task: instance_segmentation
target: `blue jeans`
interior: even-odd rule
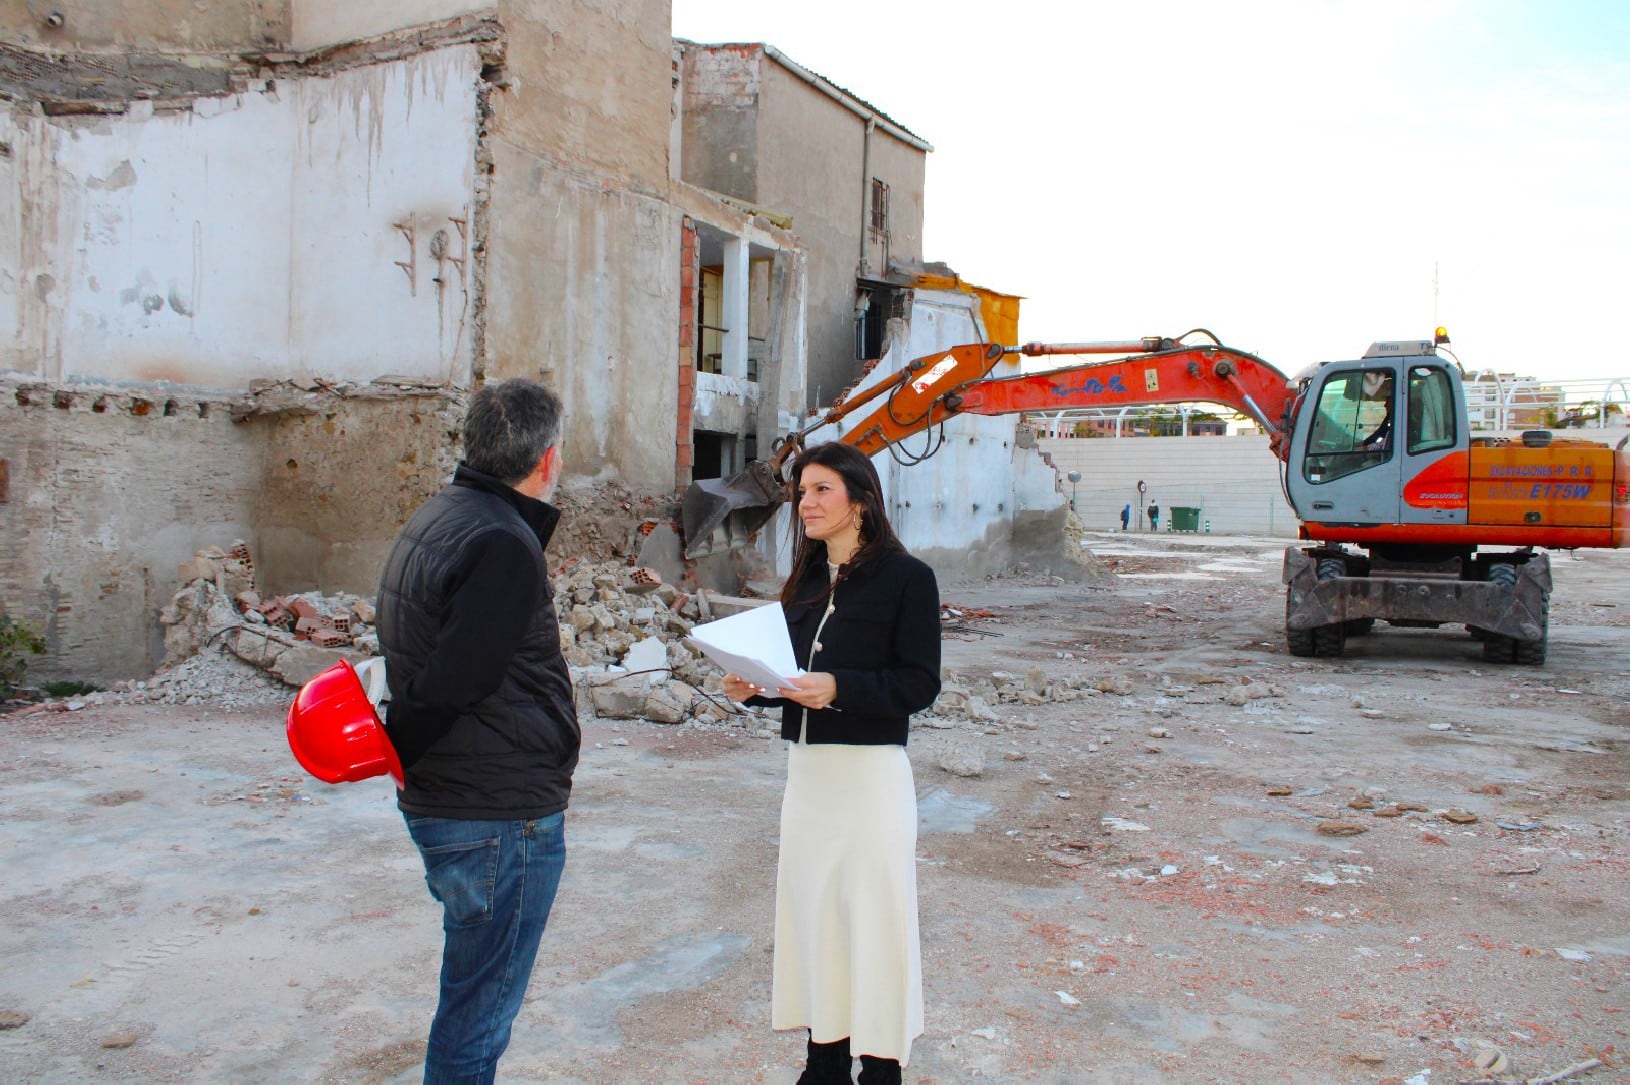
[[[424,1078],[425,1085],[491,1085],[498,1060],[508,1045],[565,864],[564,812],[537,820],[483,821],[404,815],[409,832],[424,861],[429,892],[443,905],[444,945],[438,1006],[430,1031]]]

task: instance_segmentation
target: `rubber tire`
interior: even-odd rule
[[[1287,627],[1285,632],[1288,649],[1291,655],[1301,657],[1310,657],[1315,654],[1314,631],[1309,629],[1293,630]]]
[[[1343,625],[1345,635],[1351,637],[1368,635],[1372,632],[1375,620],[1372,616],[1346,621]]]
[[[1512,637],[1490,631],[1484,631],[1483,639],[1483,658],[1486,662],[1502,664],[1515,662],[1518,642]],[[1517,566],[1503,562],[1489,566],[1486,581],[1514,589],[1518,578]]]
[[[1311,632],[1313,655],[1325,658],[1339,658],[1344,652],[1346,635],[1345,623],[1335,623],[1314,628]],[[1346,575],[1346,565],[1344,561],[1334,558],[1325,558],[1318,561],[1316,572],[1317,580],[1324,581],[1339,578]]]

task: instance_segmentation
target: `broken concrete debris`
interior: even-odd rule
[[[277,596],[260,592],[250,549],[240,540],[230,548],[206,547],[180,567],[185,584],[159,616],[165,628],[165,662],[151,681],[122,684],[118,691],[135,699],[188,703],[227,696],[243,703],[263,704],[291,698],[293,689],[342,658],[356,664],[380,653],[373,601],[354,595],[311,592]],[[605,562],[569,561],[555,573],[554,587],[564,655],[572,671],[579,714],[607,719],[640,719],[659,724],[710,726],[745,717],[764,735],[775,735],[774,713],[730,704],[723,696],[720,671],[684,640],[693,625],[762,601],[678,588],[655,566],[632,566],[619,559]],[[964,676],[947,671],[939,700],[918,722],[925,727],[946,727],[952,721],[1023,726],[1022,720],[1005,721],[997,707],[1075,701],[1111,692],[1124,698],[1134,694],[1133,680],[1124,674],[1059,678],[1034,665],[1023,676],[995,670],[987,676]],[[983,754],[966,750],[949,771],[972,775],[982,771]],[[946,606],[941,621],[960,623],[989,613]]]

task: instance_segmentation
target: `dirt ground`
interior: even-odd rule
[[[1081,700],[995,704],[996,721],[925,720],[910,743],[922,815],[919,851],[927,1026],[906,1074],[911,1082],[1443,1083],[1537,1078],[1599,1059],[1568,1082],[1630,1081],[1630,552],[1556,555],[1550,660],[1542,668],[1487,665],[1464,632],[1379,629],[1335,661],[1293,659],[1283,651],[1279,542],[1261,539],[1102,534],[1088,543],[1119,574],[1112,588],[1090,588],[1019,577],[941,588],[947,602],[992,613],[946,643],[946,666],[958,675],[1091,679]],[[303,775],[287,753],[280,710],[112,704],[0,718],[0,846],[6,877],[0,896],[0,1081],[391,1083],[415,1081],[436,988],[440,921],[384,779],[331,788]],[[794,1082],[803,1037],[769,1031],[770,929],[783,747],[754,720],[720,730],[590,721],[568,826],[568,873],[501,1079],[561,1083]],[[985,756],[982,775],[961,777],[940,767],[948,752]]]

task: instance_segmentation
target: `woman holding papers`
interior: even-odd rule
[[[725,694],[738,701],[783,707],[782,737],[790,741],[777,885],[772,1028],[810,1030],[802,1085],[850,1082],[851,1056],[861,1057],[861,1085],[897,1082],[923,1021],[915,868],[917,816],[913,776],[905,751],[909,714],[930,707],[939,692],[940,642],[938,589],[932,569],[906,552],[886,519],[879,477],[867,456],[845,443],[827,443],[802,451],[792,466],[792,486],[797,496],[793,565],[780,597],[798,665],[807,670],[788,686],[769,691],[732,674],[725,677]]]

